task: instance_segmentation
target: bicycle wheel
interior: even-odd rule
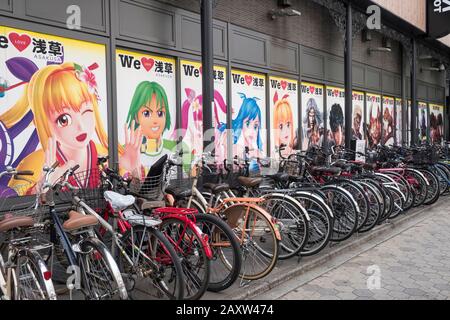
[[[19,250],[15,260],[14,274],[13,278],[15,282],[15,288],[12,299],[15,300],[56,300],[57,298],[53,284],[49,277],[50,275],[46,265],[42,259],[37,253],[30,250]]]
[[[427,188],[426,198],[424,202],[425,205],[430,205],[435,203],[439,199],[440,193],[440,186],[439,181],[435,174],[430,171],[431,170],[423,169],[419,169],[420,171],[425,177],[428,180],[429,184]]]
[[[441,173],[442,178],[446,181],[446,186],[443,186],[444,190],[441,195],[448,194],[450,190],[450,169],[445,165],[440,163],[436,163],[435,166]]]
[[[237,203],[223,210],[221,214],[225,217],[227,223],[231,227],[241,243],[242,259],[242,264],[240,277],[246,280],[256,280],[267,276],[273,269],[278,261],[279,247],[279,241],[277,237],[274,224],[271,223],[268,213],[264,214],[262,208],[244,203]]]
[[[262,196],[265,200],[260,206],[266,210],[275,220],[278,226],[281,237],[279,259],[284,260],[299,254],[308,240],[308,222],[309,218],[308,214],[301,204],[289,195],[270,193]]]
[[[292,195],[307,211],[310,218],[309,223],[308,236],[308,240],[301,252],[301,256],[310,256],[318,253],[328,244],[331,236],[333,224],[333,212],[321,197],[311,192],[300,191],[293,194]]]
[[[392,196],[393,202],[393,209],[389,215],[389,219],[393,219],[400,215],[404,211],[403,209],[403,205],[406,197],[405,196],[398,188],[391,186],[387,187],[390,192]]]
[[[432,165],[427,168],[438,178],[440,190],[440,195],[442,195],[447,191],[448,185],[448,180],[446,172],[440,167],[437,165]]]
[[[410,185],[406,179],[400,174],[396,172],[385,172],[384,174],[389,176],[393,178],[397,183],[397,185],[400,191],[404,194],[406,199],[405,200],[403,206],[403,211],[405,212],[412,208],[414,203],[414,194]]]
[[[383,197],[384,195],[385,203],[385,209],[378,222],[380,224],[387,220],[391,214],[394,209],[394,201],[393,196],[389,188],[382,183],[380,183],[380,188],[381,186]]]
[[[369,213],[368,218],[366,222],[357,232],[362,233],[372,230],[376,225],[379,219],[379,218],[383,211],[381,202],[383,201],[381,195],[375,187],[369,183],[361,181],[358,181],[363,188],[369,201]]]
[[[209,214],[196,214],[196,224],[204,234],[208,235],[209,242],[213,253],[213,257],[211,261],[211,269],[208,290],[214,292],[219,292],[224,290],[231,286],[236,280],[238,278],[242,264],[242,256],[239,242],[236,236],[226,222],[216,216]]]
[[[339,242],[348,239],[356,230],[358,222],[359,210],[357,203],[349,192],[341,187],[332,185],[321,186],[321,191],[325,193],[327,202],[334,214],[333,232],[331,236],[331,241],[335,241]]]
[[[427,191],[427,182],[424,177],[422,173],[414,169],[407,168],[406,170],[405,168],[405,177],[408,182],[412,188],[412,190],[414,194],[414,203],[413,207],[417,207],[423,204],[426,199]]]
[[[360,213],[358,217],[358,222],[356,230],[357,231],[365,224],[368,218],[369,214],[369,201],[365,192],[363,188],[359,185],[357,181],[353,181],[348,179],[339,179],[334,182],[338,185],[349,191],[357,203],[360,210]]]
[[[82,288],[85,295],[88,300],[101,300],[119,298],[123,300],[128,298],[128,294],[120,271],[112,256],[103,243],[97,238],[90,237],[82,239],[80,243],[80,252],[77,252],[82,279]]]
[[[190,225],[181,219],[171,218],[163,218],[163,221],[159,228],[161,232],[165,235],[170,242],[181,259],[181,265],[183,270],[184,280],[184,299],[191,300],[196,300],[201,298],[206,291],[208,286],[210,274],[210,261],[207,256],[205,249],[203,245],[204,239],[200,238]]]
[[[125,233],[121,239],[125,252],[132,260],[132,264],[127,261],[124,255],[120,253],[119,260],[119,264],[120,270],[129,276],[126,280],[130,280],[133,284],[133,289],[130,293],[130,298],[135,300],[140,299],[156,299],[160,300],[167,299],[183,299],[184,293],[184,283],[183,272],[180,260],[175,250],[169,241],[160,231],[153,228],[147,228],[143,226],[134,226]]]

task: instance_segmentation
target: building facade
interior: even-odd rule
[[[0,87],[0,119],[6,143],[2,145],[3,164],[38,169],[52,143],[59,151],[56,156],[68,163],[68,153],[86,149],[89,157],[108,152],[114,162],[129,171],[140,168],[132,162],[137,159],[140,166],[147,168],[161,155],[184,147],[192,157],[202,152],[202,121],[200,5],[198,0],[39,0],[0,0]],[[345,34],[342,21],[345,17],[338,9],[345,5],[339,1],[299,0],[288,1],[302,16],[272,16],[271,10],[280,8],[277,0],[217,0],[214,7],[214,110],[213,115],[216,156],[224,158],[228,155],[241,154],[246,145],[254,156],[279,156],[281,144],[286,144],[288,149],[305,148],[312,144],[330,145],[341,144],[345,117],[351,117],[354,139],[365,139],[368,145],[402,143],[410,140],[408,113],[411,97],[411,56],[404,44],[388,32],[354,30],[352,51],[353,101],[352,115],[345,114],[344,61]],[[436,48],[424,41],[418,46],[417,71],[418,133],[421,139],[437,142],[448,137],[448,84],[445,71],[435,70],[437,61],[430,52],[449,57],[448,40],[443,39],[440,47]],[[381,23],[386,12],[403,21],[408,28],[393,32],[408,40],[410,27],[419,34],[425,32],[423,1],[373,1],[382,7]],[[75,136],[75,141],[55,141],[60,128],[66,129],[77,120],[83,124],[89,123],[92,129],[80,127],[60,134]],[[73,73],[83,84],[77,89],[66,72]],[[89,121],[77,116],[86,112],[96,115]],[[45,119],[53,117],[55,129]],[[134,144],[129,141],[138,138],[143,140]],[[365,6],[354,1],[357,8]]]

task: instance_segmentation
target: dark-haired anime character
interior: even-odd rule
[[[330,127],[328,131],[328,142],[329,140],[328,146],[331,147],[331,145],[342,145],[345,143],[344,132],[344,116],[342,108],[340,104],[333,104],[330,111],[330,117],[329,121]]]

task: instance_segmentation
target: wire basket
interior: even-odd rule
[[[43,212],[42,207],[38,206],[38,195],[34,194],[34,196],[30,191],[30,185],[28,182],[27,184],[19,185],[11,187],[5,187],[0,190],[0,221],[7,215],[18,216],[31,216],[37,223],[41,220]]]
[[[129,185],[129,191],[133,194],[139,197],[149,200],[157,200],[161,198],[162,194],[162,187],[164,179],[164,174],[160,174],[155,176],[149,175],[142,180],[133,177]]]
[[[296,176],[301,177],[303,176],[305,167],[303,161],[299,160],[298,161],[296,155],[290,155],[287,160],[283,160],[280,164],[280,172],[286,173],[287,174],[291,176]]]
[[[108,188],[103,182],[101,170],[96,168],[84,171],[76,171],[68,180],[69,183],[77,189],[75,190],[69,190],[68,188],[64,188],[54,195],[55,201],[59,206],[70,205],[73,200],[73,195],[77,195],[81,199],[90,207],[100,213],[106,206],[106,201],[104,197],[104,193]]]

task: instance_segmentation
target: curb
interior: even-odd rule
[[[220,299],[241,300],[249,299],[262,294],[286,282],[330,261],[337,256],[350,251],[384,234],[406,224],[421,214],[441,205],[443,202],[438,202],[430,206],[423,207],[414,209],[405,216],[380,225],[363,235],[357,235],[349,242],[337,243],[336,245],[328,246],[325,250],[329,249],[330,251],[323,255],[319,254],[316,258],[302,264],[301,261],[295,268],[289,268],[281,269],[275,274],[273,274],[270,280],[265,280],[261,283],[250,284],[246,289],[242,288],[238,288],[227,294],[226,296],[220,297]]]

